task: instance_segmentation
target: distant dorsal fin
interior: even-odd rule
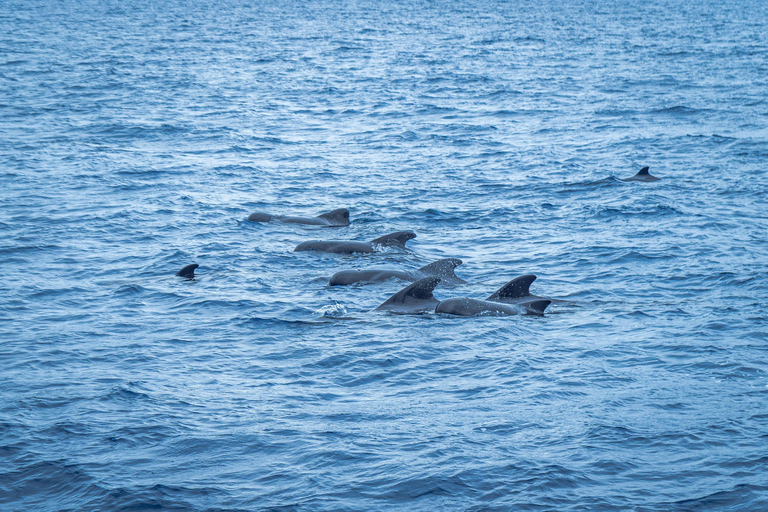
[[[543,315],[546,308],[550,305],[552,301],[547,299],[542,299],[540,300],[536,300],[522,304],[530,314],[539,315]]]
[[[383,236],[373,240],[371,243],[375,245],[390,246],[399,246],[404,247],[404,244],[409,240],[417,236],[411,231],[398,231]]]
[[[646,166],[642,168],[641,168],[639,172],[635,175],[638,176],[648,176],[649,174],[649,168],[650,167]]]
[[[318,215],[317,217],[325,219],[335,224],[342,225],[350,225],[349,216],[350,214],[349,210],[345,208],[342,208]]]
[[[457,278],[454,273],[455,268],[463,263],[462,260],[455,258],[448,258],[439,260],[424,266],[418,269],[419,272],[428,275],[443,277]]]
[[[191,264],[184,267],[176,273],[176,275],[187,279],[194,279],[195,275],[194,274],[194,270],[200,266],[197,264]]]
[[[433,295],[433,291],[440,281],[440,277],[431,276],[422,279],[411,284],[393,295],[386,301],[380,305],[378,309],[386,309],[386,306],[399,305],[403,304],[409,299],[413,299],[417,301],[436,301]]]
[[[489,297],[487,300],[494,301],[502,301],[505,299],[511,299],[525,297],[530,295],[529,288],[532,283],[537,277],[536,275],[523,275],[512,280],[507,283]]]

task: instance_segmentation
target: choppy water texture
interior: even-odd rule
[[[753,511],[768,509],[768,388],[766,239],[768,235],[768,7],[761,1],[468,2],[42,2],[9,0],[0,7],[0,468],[0,509],[12,511],[198,510]],[[484,297],[518,274],[537,273],[532,292],[570,301],[550,306],[545,317],[398,316],[371,311],[405,284],[401,281],[331,289],[326,282],[335,271],[380,265],[411,270],[444,256],[464,259],[457,273],[470,284],[436,290],[436,297]],[[356,257],[294,252],[292,247],[307,239],[369,239],[403,228],[418,233],[407,249]],[[246,222],[251,211],[311,216],[342,206],[351,209],[352,226],[337,229]],[[621,182],[646,164],[661,182]],[[201,264],[194,282],[173,273],[192,261]]]

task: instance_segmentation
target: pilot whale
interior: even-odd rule
[[[365,253],[372,253],[376,251],[378,247],[397,247],[404,248],[407,241],[416,237],[415,233],[408,231],[399,231],[382,236],[369,242],[351,241],[322,241],[318,240],[303,242],[296,246],[293,252],[310,251],[319,251],[340,254]]]
[[[537,296],[531,294],[529,289],[531,284],[537,279],[537,275],[524,275],[513,279],[504,285],[485,300],[490,301],[516,304],[538,300],[548,300],[552,303],[567,303],[568,301]]]
[[[197,264],[191,264],[184,267],[178,271],[175,275],[182,277],[186,279],[194,279],[195,275],[194,274],[194,270],[200,266]]]
[[[350,226],[349,215],[349,210],[342,208],[312,217],[282,216],[256,212],[249,215],[248,220],[252,222],[268,222],[275,220],[286,223],[335,227]]]
[[[384,269],[350,270],[342,271],[335,273],[331,278],[329,282],[330,286],[348,285],[362,282],[367,283],[384,281],[392,278],[396,278],[405,281],[415,281],[421,278],[434,275],[442,279],[443,284],[456,284],[466,282],[454,274],[454,270],[457,266],[463,264],[462,260],[454,258],[448,258],[439,260],[413,271],[403,271]]]
[[[440,277],[430,276],[417,281],[396,293],[376,309],[403,314],[415,314],[429,312],[441,313],[462,316],[479,316],[483,315],[494,316],[525,315],[543,316],[545,309],[552,302],[546,298],[513,304],[461,297],[451,298],[440,301],[433,296],[433,291],[440,282]]]
[[[660,178],[653,176],[649,174],[649,166],[644,166],[646,167],[641,168],[639,172],[635,175],[629,178],[624,178],[623,181],[633,181],[648,182],[659,181]]]

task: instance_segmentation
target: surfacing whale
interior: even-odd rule
[[[653,176],[649,174],[649,167],[647,166],[642,168],[637,174],[629,178],[622,179],[625,181],[633,181],[648,182],[659,181],[660,178]]]
[[[405,281],[414,281],[429,276],[439,276],[442,280],[443,284],[456,284],[466,282],[455,275],[454,270],[457,266],[463,264],[462,260],[454,258],[448,258],[439,260],[413,271],[403,271],[384,269],[350,270],[338,272],[332,276],[329,282],[330,286],[350,285],[356,283],[368,283],[385,281],[391,278],[396,278]]]
[[[525,303],[537,300],[548,300],[552,303],[567,303],[568,301],[559,299],[555,299],[532,295],[529,290],[530,285],[537,279],[537,275],[524,275],[513,279],[504,285],[485,300],[490,301],[514,304]]]
[[[415,233],[408,231],[399,231],[382,236],[369,242],[351,241],[323,241],[317,240],[304,242],[296,246],[293,252],[310,251],[319,251],[340,254],[365,253],[372,253],[376,251],[378,247],[397,247],[404,248],[407,241],[416,237]]]
[[[249,215],[248,220],[252,222],[268,222],[275,220],[286,223],[335,227],[350,226],[349,215],[349,210],[342,208],[312,217],[282,216],[256,212]]]
[[[194,279],[195,275],[194,274],[195,269],[200,266],[197,264],[191,264],[184,267],[178,271],[175,275],[182,277],[186,279]]]
[[[552,302],[547,299],[540,299],[512,304],[462,297],[450,298],[439,302],[433,295],[433,291],[440,281],[440,277],[430,276],[417,281],[396,293],[376,309],[403,314],[416,314],[428,312],[442,313],[460,316],[495,316],[526,315],[543,316],[545,309]]]

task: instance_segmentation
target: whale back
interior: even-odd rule
[[[361,282],[378,282],[393,278],[401,279],[407,281],[413,281],[408,273],[394,270],[378,269],[370,269],[368,270],[357,270],[341,271],[334,274],[329,281],[330,286],[348,285]]]
[[[404,247],[405,243],[409,240],[416,237],[416,234],[411,231],[397,231],[399,232],[394,232],[375,239],[370,242],[374,245]]]
[[[649,174],[649,168],[650,167],[646,166],[640,169],[637,174],[629,178],[626,178],[622,181],[632,181],[649,182],[658,181],[661,179]]]
[[[530,295],[529,287],[537,277],[536,275],[526,275],[515,278],[504,285],[498,290],[488,297],[487,300],[501,302],[509,301],[525,297]]]
[[[348,209],[344,208],[340,208],[317,216],[328,221],[330,225],[335,226],[349,226],[350,224],[349,217],[350,213]]]
[[[430,276],[415,282],[396,293],[378,307],[377,310],[386,310],[403,313],[416,313],[434,310],[438,302],[433,295],[433,291],[440,281],[440,277]]]

